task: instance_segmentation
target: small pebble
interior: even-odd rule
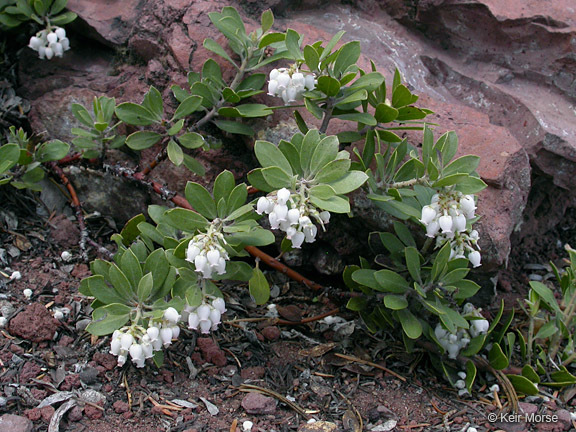
[[[33,294],[33,291],[30,289],[28,288],[23,290],[23,295],[26,297],[24,298],[30,299]]]
[[[22,278],[22,276],[20,272],[19,271],[15,271],[11,274],[10,279],[11,280],[18,280]]]
[[[61,254],[61,259],[65,262],[67,262],[71,260],[72,259],[72,255],[71,253],[67,251],[63,251]]]

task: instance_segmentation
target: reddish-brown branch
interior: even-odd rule
[[[276,324],[285,325],[300,325],[320,320],[332,315],[336,315],[340,312],[340,308],[336,308],[321,314],[311,317],[306,318],[299,321],[292,321],[280,319],[275,320]]]
[[[157,154],[150,164],[138,173],[142,175],[142,176],[146,176],[160,163],[167,158],[167,151],[166,147],[163,147]],[[161,144],[164,145],[164,143]]]
[[[57,161],[57,164],[61,166],[65,166],[73,163],[81,159],[82,159],[82,153],[75,153],[67,156]],[[99,159],[97,158],[90,158],[92,159],[87,159],[87,163],[94,164],[98,163]]]
[[[245,249],[248,252],[253,256],[258,258],[267,265],[282,273],[286,274],[287,276],[296,281],[301,283],[315,291],[323,289],[323,286],[306,278],[297,272],[293,270],[274,258],[264,252],[258,248],[253,246],[246,246]]]
[[[116,166],[106,166],[105,168],[117,175],[121,175],[145,185],[151,189],[163,198],[169,200],[179,207],[194,210],[185,198],[177,194],[166,189],[165,187],[154,181],[145,179],[143,173],[135,173],[129,169]],[[244,249],[253,256],[258,258],[267,265],[280,272],[285,274],[292,279],[305,285],[313,290],[317,291],[323,289],[323,286],[306,278],[256,247],[252,246],[248,246]]]
[[[97,249],[101,253],[111,258],[111,253],[106,249],[91,239],[86,226],[81,204],[77,195],[75,189],[62,169],[58,164],[58,162],[51,162],[46,165],[51,169],[54,174],[58,176],[63,186],[65,186],[70,196],[70,205],[74,208],[77,221],[81,234],[80,242],[81,256],[84,261],[88,261],[87,244],[88,243]]]

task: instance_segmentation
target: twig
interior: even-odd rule
[[[66,187],[70,196],[70,205],[74,208],[77,221],[81,234],[79,243],[81,251],[81,256],[84,261],[88,261],[87,244],[89,244],[96,249],[100,253],[111,259],[112,255],[108,250],[91,239],[87,229],[81,205],[75,189],[62,169],[56,162],[51,162],[46,164],[60,180],[62,185]]]
[[[311,317],[306,318],[299,321],[292,321],[280,319],[276,319],[275,323],[281,325],[300,325],[320,320],[329,316],[338,314],[340,312],[340,308],[336,308],[321,314]]]
[[[244,384],[237,389],[244,392],[255,392],[272,396],[282,402],[289,406],[294,410],[307,419],[309,418],[308,413],[301,407],[297,404],[289,400],[280,394],[274,391],[261,387],[254,385]]]
[[[368,365],[377,368],[386,372],[394,376],[404,382],[407,382],[406,378],[391,370],[385,367],[378,364],[355,357],[346,355],[345,354],[335,353],[334,355],[341,358],[354,362]]]

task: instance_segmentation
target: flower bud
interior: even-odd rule
[[[207,304],[201,304],[203,305],[199,306],[196,312],[197,313],[200,320],[204,320],[209,319],[209,317],[211,309]]]
[[[291,194],[289,190],[287,188],[283,188],[277,191],[277,200],[278,204],[284,205],[289,199]]]
[[[134,341],[132,334],[128,333],[124,334],[123,334],[121,338],[121,348],[124,350],[129,350]]]
[[[127,357],[126,356],[121,354],[122,355],[118,355],[117,364],[120,367],[122,367],[125,363],[127,359]]]
[[[46,38],[48,42],[49,43],[56,43],[58,40],[58,36],[53,32],[49,32]]]
[[[468,258],[473,267],[477,267],[481,265],[481,255],[479,251],[472,251],[468,256]]]
[[[226,260],[222,257],[220,257],[215,267],[216,272],[220,275],[223,275],[226,271]]]
[[[441,216],[438,220],[439,225],[442,230],[443,233],[450,233],[452,232],[453,220],[451,216],[445,215]]]
[[[200,249],[195,243],[191,241],[188,246],[186,254],[186,260],[190,262],[194,262],[195,258],[199,255],[200,251]]]
[[[188,321],[188,326],[190,329],[197,330],[199,323],[200,320],[197,313],[193,312],[189,314]]]
[[[220,311],[221,314],[225,313],[226,311],[224,298],[218,297],[212,301],[212,307]]]
[[[322,222],[325,224],[329,223],[331,215],[329,211],[324,211],[320,212],[319,216]]]
[[[59,40],[66,38],[66,32],[64,28],[58,27],[54,32],[57,36]]]
[[[168,321],[173,323],[177,323],[180,318],[180,316],[176,310],[176,309],[172,307],[168,307],[164,312],[164,319]]]
[[[305,235],[302,231],[298,231],[291,237],[292,246],[297,249],[301,248],[301,246],[305,239]]]
[[[435,210],[429,205],[427,205],[422,208],[422,215],[420,221],[422,224],[427,225],[431,222],[433,221],[437,214],[436,210]]]
[[[172,338],[172,329],[168,327],[165,327],[160,330],[160,338],[164,346],[167,346],[171,344]]]

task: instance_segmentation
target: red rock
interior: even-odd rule
[[[68,413],[68,419],[73,422],[77,422],[83,419],[83,410],[84,409],[79,406],[74,406]]]
[[[248,414],[274,414],[276,410],[276,400],[272,398],[259,393],[251,392],[246,395],[242,400],[241,404]]]
[[[261,334],[265,337],[264,338],[270,341],[275,341],[279,339],[280,337],[280,329],[276,326],[268,326],[261,330]]]
[[[28,382],[30,379],[35,378],[41,374],[41,367],[33,362],[28,361],[24,363],[20,372],[20,378],[22,382]]]
[[[105,369],[109,371],[114,369],[117,365],[117,361],[116,357],[108,353],[101,353],[97,352],[99,353],[95,353],[93,357],[93,361],[104,367]]]
[[[97,408],[92,405],[88,404],[86,404],[84,408],[84,412],[87,418],[92,419],[90,420],[95,420],[99,419],[103,417],[103,410]]]
[[[34,342],[39,342],[52,340],[59,323],[41,303],[34,303],[27,306],[25,310],[17,315],[10,321],[9,332],[13,335]]]
[[[27,418],[34,422],[40,420],[42,417],[41,411],[40,410],[36,408],[31,408],[33,409],[29,409],[24,412]]]
[[[51,239],[58,245],[64,249],[68,249],[78,246],[80,238],[80,231],[77,224],[64,215],[58,215],[51,219],[50,223],[52,227],[51,234]],[[36,110],[32,112],[33,124],[40,126],[40,124],[35,122],[39,121],[37,113],[43,110],[41,102],[33,108]],[[76,103],[87,103],[93,98],[94,94],[92,93],[81,100],[78,99],[78,95],[73,96]],[[63,136],[62,132],[56,130],[50,129],[49,133],[58,136]],[[48,96],[44,99],[50,105],[53,101]],[[62,94],[57,94],[56,97],[61,102]],[[46,123],[50,123],[50,118],[48,117],[44,117]],[[70,132],[66,130],[66,132],[70,138]],[[79,264],[87,268],[86,264]],[[72,272],[73,276],[75,270],[78,264]],[[72,103],[72,99],[67,102]],[[44,112],[48,116],[49,112]],[[55,125],[50,126],[55,128]]]
[[[66,376],[59,389],[62,391],[69,391],[73,389],[77,388],[81,386],[80,378],[78,374],[70,374]]]
[[[43,400],[48,394],[46,390],[39,389],[37,388],[33,388],[30,390],[33,397],[37,400]]]
[[[50,421],[55,411],[54,407],[50,406],[46,406],[44,407],[39,409],[42,420],[46,423],[50,423]]]
[[[173,383],[174,381],[174,374],[170,371],[166,369],[162,369],[161,372],[162,377],[165,382],[169,384]]]
[[[22,416],[10,414],[5,414],[0,417],[0,430],[8,432],[33,432],[33,425],[31,421],[27,418]]]
[[[128,412],[129,410],[130,412],[130,408],[129,404],[123,401],[117,400],[113,405],[114,411],[119,414]]]
[[[197,341],[198,348],[199,348],[205,361],[209,362],[221,367],[226,365],[227,362],[225,353],[218,346],[213,339],[209,338],[198,338]]]
[[[65,347],[70,345],[70,344],[74,342],[74,338],[65,335],[63,336],[62,336],[58,342],[58,345],[61,346]]]

